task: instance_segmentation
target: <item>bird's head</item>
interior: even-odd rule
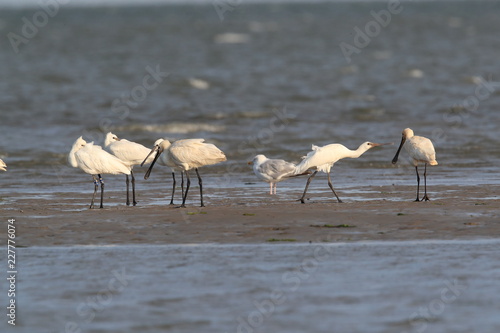
[[[141,164],[142,167],[148,160],[150,156],[154,153],[156,153],[156,154],[151,164],[144,177],[144,179],[148,179],[154,165],[162,153],[171,146],[171,145],[170,141],[162,138],[155,141],[155,145],[146,157]]]
[[[156,151],[160,151],[160,153],[167,149],[171,146],[171,142],[168,140],[163,138],[159,138],[161,139],[156,140],[154,144],[153,150]]]
[[[414,136],[414,133],[412,129],[408,128],[407,128],[403,130],[402,135],[405,139],[408,139]]]
[[[166,139],[162,140],[158,145],[158,148],[160,152],[164,152],[162,151],[166,150],[172,145],[170,141]]]
[[[111,144],[116,141],[120,141],[120,139],[114,134],[110,132],[109,131],[106,135],[104,143],[105,146],[109,146]]]
[[[83,138],[81,135],[75,142],[73,145],[73,148],[77,150],[81,149],[82,148],[87,145],[87,143]]]
[[[156,146],[160,144],[161,142],[165,140],[166,139],[160,138],[154,142],[154,146]]]
[[[71,166],[76,167],[78,166],[75,155],[76,152],[83,148],[87,145],[87,142],[80,136],[81,137],[77,138],[72,147],[70,152],[68,156],[68,162]]]
[[[7,171],[7,166],[5,162],[0,159],[0,171]]]
[[[391,145],[394,143],[381,143],[365,142],[358,148],[361,148],[363,150],[368,150],[375,147],[387,145]]]
[[[259,164],[266,160],[267,159],[265,155],[261,154],[254,156],[253,160],[248,162],[247,164],[250,165]]]

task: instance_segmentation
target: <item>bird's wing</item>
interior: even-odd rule
[[[435,150],[431,140],[425,137],[415,136],[411,140],[407,141],[407,146],[405,147],[407,150],[409,155],[415,160],[423,162],[427,162],[434,161],[436,158]]]
[[[149,153],[151,150],[140,144],[123,139],[122,140],[114,142],[108,146],[108,150],[114,155],[123,161],[131,165],[137,165],[141,164]],[[146,163],[151,163],[154,158],[152,154]]]
[[[100,146],[95,146],[89,143],[88,145],[76,152],[75,155],[79,167],[85,172],[91,174],[130,174],[130,168],[120,159],[103,150]]]
[[[2,171],[6,171],[7,166],[4,161],[0,159],[0,170]]]
[[[172,147],[191,147],[194,145],[198,144],[202,144],[205,140],[200,138],[196,138],[194,139],[184,139],[178,140],[172,143]]]
[[[269,159],[260,165],[257,169],[260,173],[267,175],[273,179],[277,180],[294,174],[295,168],[295,164],[278,159]]]
[[[180,165],[185,169],[197,168],[202,166],[215,164],[226,160],[225,154],[213,144],[203,143],[204,139],[190,139],[191,143],[184,142],[180,145],[173,144],[169,149],[169,154],[171,159],[175,164]]]
[[[316,156],[320,151],[320,147],[314,146],[313,147],[314,150],[310,151],[312,152],[307,153],[307,155],[302,157],[302,161],[296,166],[295,170],[295,174],[299,174],[304,172],[311,168],[316,167],[315,163],[314,163],[317,157]]]
[[[295,170],[295,174],[299,174],[304,172],[311,168],[317,168],[317,170],[325,172],[329,172],[334,163],[340,159],[345,157],[345,152],[349,150],[341,144],[331,144],[321,147],[313,145],[312,151],[308,153],[306,157],[298,164]]]

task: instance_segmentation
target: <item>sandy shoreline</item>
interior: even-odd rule
[[[371,240],[461,239],[496,238],[500,236],[500,200],[497,194],[500,186],[476,187],[438,187],[432,189],[441,196],[430,202],[411,202],[412,186],[388,186],[376,188],[373,192],[387,193],[386,199],[378,199],[374,194],[365,194],[363,201],[346,200],[341,205],[333,200],[313,197],[305,204],[277,197],[270,200],[268,195],[261,195],[251,204],[228,199],[210,200],[207,207],[200,208],[194,200],[187,209],[183,209],[163,204],[147,205],[148,200],[154,198],[140,197],[143,204],[136,207],[127,207],[121,203],[113,206],[111,202],[116,201],[118,197],[107,198],[108,206],[103,209],[87,209],[88,193],[80,193],[69,199],[67,193],[55,194],[55,198],[45,199],[24,198],[21,194],[15,200],[15,206],[2,211],[4,223],[10,218],[16,219],[18,246],[88,245],[121,244],[181,244],[198,243],[337,242]],[[387,199],[402,196],[410,201],[396,201]],[[6,240],[1,238],[0,243],[4,244]]]

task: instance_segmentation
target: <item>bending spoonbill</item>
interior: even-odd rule
[[[264,155],[260,154],[256,155],[252,161],[248,162],[249,165],[253,165],[253,170],[256,176],[262,180],[270,184],[270,195],[272,195],[274,190],[274,194],[276,194],[277,183],[291,177],[298,176],[295,172],[296,165],[281,159],[269,159]],[[311,174],[311,172],[307,171],[299,175]]]
[[[435,150],[431,140],[427,138],[419,136],[414,136],[414,132],[409,128],[403,129],[401,143],[391,164],[396,164],[401,150],[403,146],[410,156],[416,171],[417,177],[417,197],[415,201],[419,203],[419,194],[420,178],[418,170],[418,165],[420,162],[425,164],[424,175],[424,182],[425,194],[421,201],[429,201],[426,188],[426,172],[427,164],[433,165],[437,165]]]
[[[8,171],[6,170],[7,166],[4,161],[0,159],[0,171]]]
[[[333,187],[330,176],[330,170],[335,163],[341,159],[348,158],[357,158],[370,149],[377,146],[388,145],[376,143],[366,142],[359,146],[357,150],[351,150],[340,144],[331,144],[321,147],[312,145],[312,151],[308,153],[301,163],[297,165],[295,173],[298,174],[302,173],[311,168],[317,168],[308,179],[302,196],[300,199],[301,203],[305,204],[304,199],[310,183],[316,174],[320,171],[326,173],[328,177],[328,185],[340,204],[342,202],[336,193]]]
[[[202,180],[197,169],[203,166],[212,165],[227,160],[225,154],[213,144],[204,143],[205,139],[185,139],[176,141],[173,143],[167,140],[163,140],[151,150],[150,154],[156,151],[156,155],[146,174],[148,176],[157,160],[164,151],[167,155],[167,160],[185,173],[187,181],[182,203],[180,207],[185,207],[185,203],[190,186],[190,180],[188,172],[191,169],[195,169],[199,182],[201,207],[204,207],[202,185]]]
[[[146,156],[148,156],[150,149],[140,144],[124,139],[119,139],[115,134],[108,132],[105,138],[104,146],[106,150],[127,164],[130,168],[132,187],[133,206],[137,205],[135,194],[135,179],[133,171],[133,166],[141,164]],[[130,206],[129,191],[129,176],[126,174],[126,184],[127,190],[126,205]],[[151,163],[153,159],[152,155],[145,163]]]
[[[93,144],[93,142],[88,143],[80,136],[73,145],[68,157],[68,161],[70,165],[76,168],[79,168],[86,173],[92,175],[95,187],[90,206],[93,209],[95,197],[99,184],[101,185],[101,191],[100,208],[103,208],[103,203],[104,183],[101,174],[122,174],[129,175],[131,172],[130,166],[118,158],[102,149],[101,147]]]
[[[181,171],[181,180],[182,198],[184,195],[184,177],[181,169],[176,166],[168,157],[168,154],[162,154],[157,161],[160,165],[168,166],[171,170],[172,177],[173,181],[171,197],[170,205],[172,205],[175,203],[173,201],[175,192],[176,184],[175,174],[175,170]],[[157,147],[161,142],[166,139],[160,138],[154,142],[154,147]],[[152,170],[150,169],[145,173],[144,179],[148,179]],[[152,160],[155,157],[151,154],[148,148],[148,155]],[[144,161],[145,163],[142,163],[141,166],[146,163],[150,163],[149,161]]]

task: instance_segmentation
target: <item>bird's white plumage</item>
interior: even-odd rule
[[[93,175],[102,174],[123,174],[130,175],[130,166],[118,158],[102,149],[101,147],[96,145],[92,142],[88,143],[80,136],[75,142],[69,154],[68,159],[71,166],[79,168],[86,173]]]
[[[204,139],[189,139],[179,140],[172,143],[168,140],[160,139],[156,141],[155,146],[150,153],[156,152],[154,159],[151,163],[150,167],[146,173],[145,178],[149,177],[149,175],[155,163],[161,155],[166,155],[163,160],[164,164],[185,173],[187,180],[186,190],[183,194],[183,201],[181,207],[185,207],[185,203],[190,185],[190,181],[188,171],[195,168],[199,181],[201,206],[203,206],[202,180],[197,169],[203,166],[212,165],[226,160],[225,154],[213,144],[204,143]]]
[[[427,163],[431,165],[437,165],[435,149],[431,140],[427,138],[419,136],[415,136],[413,130],[408,128],[403,131],[403,135],[405,139],[404,147],[409,155],[414,166],[418,166],[418,163]]]
[[[320,147],[312,144],[312,151],[308,153],[306,157],[303,158],[302,162],[297,165],[295,173],[298,174],[302,173],[309,169],[314,168],[319,171],[329,173],[333,165],[338,161],[345,158],[357,158],[365,152],[375,146],[380,145],[366,142],[359,146],[357,150],[351,150],[345,147],[344,145],[336,143],[327,145]]]
[[[410,157],[410,161],[415,168],[417,176],[417,197],[415,201],[421,201],[419,195],[420,183],[420,176],[418,170],[419,163],[424,163],[425,167],[424,176],[425,193],[422,201],[428,201],[430,200],[427,194],[427,164],[432,165],[437,165],[435,149],[431,141],[427,138],[419,136],[415,136],[413,130],[407,128],[402,131],[402,139],[399,147],[392,161],[393,164],[396,164],[401,150],[404,147]]]
[[[171,143],[167,140],[162,141],[160,145],[167,155],[165,162],[165,164],[169,166],[173,165],[178,168],[184,171],[204,166],[211,165],[221,162],[226,161],[226,157],[224,153],[213,144],[204,143],[205,139],[183,139]]]
[[[356,150],[351,150],[340,144],[331,144],[321,147],[313,145],[312,147],[312,151],[307,154],[299,164],[296,169],[296,174],[302,173],[311,168],[316,168],[316,171],[312,173],[308,179],[302,196],[300,199],[301,203],[305,203],[304,199],[311,181],[319,171],[326,173],[328,177],[328,185],[336,197],[338,202],[342,202],[336,193],[331,182],[330,175],[330,171],[332,167],[338,160],[346,158],[358,158],[366,151],[374,147],[382,145],[377,143],[365,142],[359,146]]]
[[[106,134],[105,143],[105,149],[115,156],[126,163],[132,167],[141,164],[149,153],[150,149],[138,143],[134,142],[124,139],[120,139],[115,135],[110,132]],[[147,163],[151,163],[154,157],[155,156],[150,156],[146,162]]]
[[[0,159],[0,171],[6,171],[7,166],[5,162],[4,161]]]

